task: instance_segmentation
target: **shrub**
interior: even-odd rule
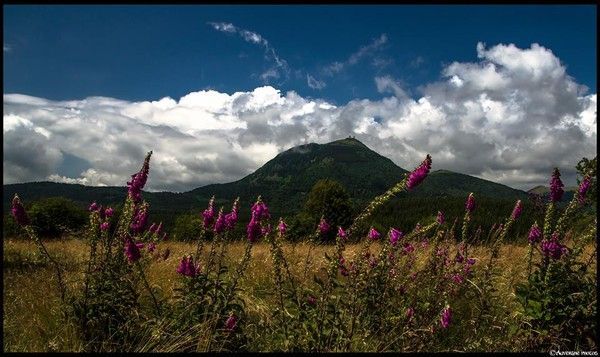
[[[87,212],[73,201],[62,197],[52,197],[37,201],[32,203],[31,207],[28,211],[28,215],[30,216],[32,225],[36,230],[39,235],[46,237],[55,237],[65,233],[81,230],[85,225],[87,221]]]

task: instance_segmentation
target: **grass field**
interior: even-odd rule
[[[4,304],[3,317],[4,331],[3,342],[5,351],[79,351],[83,349],[82,341],[78,341],[72,325],[61,323],[58,292],[53,271],[31,241],[9,239],[4,241],[3,274],[3,298]],[[272,275],[273,269],[268,244],[258,242],[253,248],[249,267],[240,282],[241,296],[245,302],[249,320],[268,322],[272,317],[272,312],[277,303]],[[526,280],[528,245],[505,244],[501,247],[497,266],[500,272],[496,287],[500,294],[498,318],[510,325],[519,326],[522,316],[514,294],[515,284]],[[172,297],[179,279],[176,269],[180,257],[195,250],[195,245],[176,242],[165,242],[160,248],[168,247],[172,253],[167,260],[157,260],[150,265],[147,273],[149,281],[163,296]],[[80,240],[72,239],[45,242],[49,252],[67,267],[67,280],[69,285],[81,284],[88,252],[86,244]],[[471,346],[454,345],[451,350],[523,351],[525,341],[509,340],[501,336],[491,335]],[[284,244],[283,249],[293,274],[302,277],[305,262],[310,249],[307,243]],[[316,246],[310,254],[310,275],[326,265],[325,253],[333,254],[335,246]],[[245,242],[229,243],[226,261],[238,261],[243,254]],[[480,265],[489,257],[490,251],[488,247],[473,247],[470,254]],[[423,262],[428,255],[431,247],[416,246],[416,263]],[[346,257],[351,258],[358,250],[358,245],[349,245],[346,249]],[[300,282],[308,288],[315,284],[310,278]],[[585,247],[585,256],[591,255],[594,247],[590,244]],[[377,344],[364,346],[359,350],[377,350]],[[372,252],[377,252],[379,248],[377,242],[371,248]],[[161,350],[169,350],[170,346],[162,346]],[[406,350],[412,350],[408,345]],[[264,341],[257,346],[268,342]]]

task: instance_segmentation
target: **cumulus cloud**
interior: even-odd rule
[[[237,34],[242,37],[245,41],[259,46],[263,48],[265,52],[265,59],[273,63],[273,66],[265,71],[259,76],[264,83],[271,83],[270,79],[279,79],[283,75],[286,79],[289,78],[290,69],[287,61],[280,57],[271,45],[263,36],[258,33],[241,28],[238,27],[230,23],[220,22],[209,22],[208,24],[216,30],[221,32]]]
[[[488,48],[482,43],[476,47],[479,60],[473,63],[454,62],[444,68],[440,80],[424,86],[418,98],[408,97],[398,81],[388,76],[374,78],[379,92],[393,94],[377,100],[356,99],[338,107],[324,100],[304,98],[293,91],[282,93],[269,85],[247,92],[223,93],[207,90],[190,93],[176,100],[168,97],[156,101],[134,102],[102,97],[93,97],[70,101],[55,101],[18,94],[5,94],[3,120],[4,143],[3,179],[7,183],[49,179],[91,185],[124,185],[130,174],[138,170],[145,153],[154,150],[148,187],[153,190],[186,191],[202,185],[236,180],[252,172],[281,151],[306,142],[324,143],[352,135],[402,167],[412,169],[429,152],[433,157],[434,169],[447,169],[477,176],[524,189],[547,182],[553,166],[561,167],[566,184],[575,183],[575,165],[582,156],[596,156],[597,122],[597,98],[567,74],[564,66],[550,50],[536,44],[524,49],[502,44]],[[78,157],[90,164],[77,178],[58,171],[68,154]]]

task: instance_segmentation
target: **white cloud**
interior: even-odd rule
[[[314,77],[308,74],[307,75],[307,84],[310,88],[319,90],[324,88],[325,86],[326,88],[326,83],[323,81],[315,79]]]
[[[283,94],[269,85],[248,92],[224,93],[208,90],[189,93],[178,100],[168,97],[153,101],[134,102],[102,97],[91,97],[81,100],[55,101],[18,94],[5,94],[3,119],[4,145],[3,178],[6,183],[51,179],[55,181],[80,183],[88,185],[124,185],[132,173],[138,170],[146,151],[154,150],[148,187],[153,190],[186,191],[205,184],[236,180],[250,173],[285,149],[309,142],[323,143],[352,135],[406,169],[412,169],[428,152],[433,156],[434,168],[458,171],[526,189],[538,184],[546,184],[553,166],[560,167],[567,184],[574,184],[574,166],[581,157],[596,155],[597,123],[596,94],[586,94],[584,88],[567,75],[564,67],[551,51],[537,45],[522,49],[509,45],[499,45],[487,49],[481,43],[477,48],[481,61],[474,63],[452,63],[442,70],[442,79],[424,87],[419,98],[408,98],[399,82],[388,76],[374,78],[378,91],[394,95],[377,100],[356,99],[337,107],[323,100],[305,98],[292,91]],[[58,169],[65,159],[63,153],[76,156],[90,163],[90,167],[77,177],[68,177]]]
[[[265,52],[264,54],[267,61],[273,62],[273,66],[265,71],[259,76],[264,84],[269,84],[271,79],[278,79],[282,77],[282,72],[286,79],[289,79],[290,69],[287,61],[280,57],[275,50],[265,38],[259,34],[255,32],[240,28],[230,23],[218,22],[209,22],[208,24],[216,30],[222,32],[239,34],[245,41],[259,46],[263,48]]]
[[[346,61],[342,62],[336,61],[325,67],[324,67],[323,71],[325,75],[332,76],[350,66],[352,66],[360,62],[364,58],[372,54],[376,51],[380,49],[388,40],[388,36],[384,33],[367,45],[360,47],[356,52],[352,53]]]

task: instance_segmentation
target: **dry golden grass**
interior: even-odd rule
[[[3,294],[4,308],[4,351],[80,351],[81,347],[70,325],[60,323],[59,298],[53,271],[29,240],[4,240]],[[253,247],[251,261],[244,277],[240,282],[248,314],[256,314],[268,321],[273,300],[272,264],[268,244],[258,243]],[[526,278],[528,245],[505,244],[501,248],[499,258],[496,264],[501,273],[498,289],[506,293],[506,302],[511,305],[516,304],[513,293],[515,284]],[[159,250],[168,248],[172,251],[168,260],[155,260],[147,272],[152,285],[160,288],[162,296],[171,297],[179,279],[176,270],[180,257],[195,251],[194,243],[166,242],[159,245]],[[88,252],[85,242],[75,239],[45,242],[48,251],[67,267],[66,279],[69,285],[81,284]],[[325,253],[333,254],[334,246],[311,246],[305,243],[284,245],[284,252],[294,276],[302,277],[307,257],[309,257],[309,276],[325,266]],[[236,242],[228,244],[227,261],[236,264],[243,255],[246,242]],[[486,264],[490,252],[488,247],[470,247],[470,255],[476,259],[476,265]],[[417,264],[424,262],[430,249],[417,245]],[[359,244],[347,246],[344,256],[349,259],[361,248]],[[589,244],[583,257],[589,257],[593,252],[593,245]],[[311,285],[312,279],[304,279],[301,283]],[[379,247],[375,243],[370,249],[375,253]],[[209,247],[205,245],[204,254],[208,254]],[[596,262],[593,258],[594,270]]]

